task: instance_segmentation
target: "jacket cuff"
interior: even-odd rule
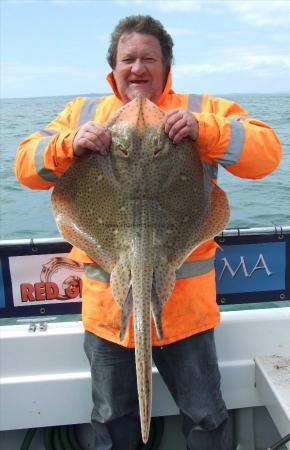
[[[62,174],[77,157],[74,155],[73,148],[73,141],[78,130],[71,130],[67,132],[60,134],[57,139],[56,146],[56,152],[55,169],[58,174]]]
[[[76,155],[74,154],[73,147],[73,142],[76,135],[79,130],[80,129],[76,129],[76,130],[71,131],[65,135],[63,139],[64,149],[66,156],[69,160],[72,160],[76,158]]]

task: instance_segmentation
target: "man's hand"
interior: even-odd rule
[[[81,126],[74,138],[73,143],[73,148],[75,156],[81,156],[88,151],[95,151],[100,153],[105,156],[108,152],[110,147],[111,141],[111,135],[104,125],[98,124],[92,121],[90,121]]]
[[[165,133],[167,133],[170,139],[176,144],[180,142],[183,138],[188,137],[194,141],[197,139],[199,130],[197,121],[193,114],[189,111],[181,108],[177,108],[165,114],[165,120],[164,125]]]

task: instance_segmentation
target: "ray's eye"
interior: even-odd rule
[[[112,138],[112,142],[113,146],[112,149],[115,154],[124,157],[128,157],[129,155],[129,148],[130,146],[129,139],[123,136],[119,136],[119,137],[116,136]]]
[[[116,145],[116,149],[120,152],[126,157],[128,157],[129,156],[128,147],[125,143],[118,142]]]
[[[128,127],[115,125],[116,126],[113,126],[111,130],[112,138],[112,150],[116,155],[117,156],[128,158],[130,153],[130,148],[132,144],[131,140],[131,133],[129,129],[127,128]]]

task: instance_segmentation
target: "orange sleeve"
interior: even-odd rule
[[[206,160],[212,160],[216,163],[220,164],[230,172],[239,177],[257,179],[265,176],[276,169],[281,159],[282,151],[281,144],[275,132],[272,127],[261,121],[251,118],[237,103],[227,100],[205,96],[201,113],[193,113],[199,122],[199,136],[197,140],[197,144],[202,156]]]
[[[85,99],[78,97],[70,102],[60,114],[43,130],[34,133],[21,142],[18,148],[15,161],[15,173],[18,180],[23,184],[32,189],[48,189],[55,185],[59,177],[69,166],[74,158],[72,143],[75,136],[78,130],[77,126],[80,109]]]

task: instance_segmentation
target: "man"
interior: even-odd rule
[[[186,137],[196,142],[206,171],[216,183],[218,163],[235,175],[247,178],[261,178],[276,169],[281,157],[281,147],[278,139],[271,127],[260,121],[250,118],[240,106],[228,100],[205,96],[177,94],[171,88],[172,40],[161,24],[149,16],[131,16],[119,22],[111,37],[108,59],[112,71],[107,78],[115,94],[97,100],[90,98],[76,98],[68,104],[63,112],[42,131],[33,134],[20,144],[16,160],[16,175],[23,184],[36,189],[50,189],[75,158],[95,150],[105,156],[110,149],[111,137],[105,125],[115,111],[141,93],[166,111],[164,129],[175,144]],[[159,340],[153,328],[153,357],[156,365],[178,406],[183,419],[183,429],[189,450],[225,450],[229,448],[227,411],[220,392],[220,377],[215,349],[213,328],[219,323],[220,317],[216,302],[214,260],[217,245],[211,240],[198,248],[187,260],[193,263],[191,271],[185,278],[178,279],[173,293],[163,308],[163,322],[164,340]],[[134,342],[132,317],[124,340],[120,342],[119,336],[121,312],[113,297],[106,277],[90,258],[78,249],[73,248],[71,258],[85,263],[85,273],[83,281],[83,321],[85,330],[85,350],[91,365],[94,407],[92,414],[92,422],[96,438],[95,449],[100,450],[136,450],[140,442],[140,429],[134,358]]]

